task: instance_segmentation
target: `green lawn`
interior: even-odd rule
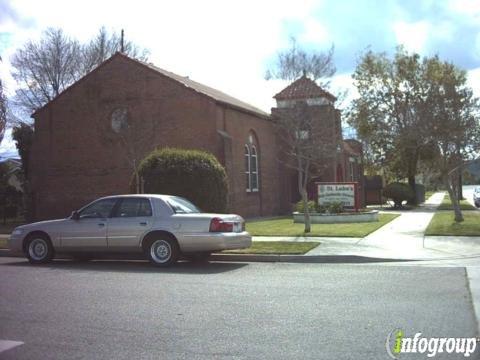
[[[300,255],[304,254],[314,248],[318,246],[321,242],[294,242],[272,241],[253,241],[251,247],[246,249],[234,250],[226,250],[221,253],[242,254],[268,254],[291,255]]]
[[[438,208],[438,210],[453,210],[452,204],[450,198],[448,194],[446,194],[442,202]],[[476,208],[465,200],[461,200],[460,202],[460,206],[461,210],[475,210]]]
[[[461,236],[480,236],[480,211],[463,212],[464,222],[458,223],[454,222],[454,214],[451,212],[438,212],[435,214],[426,230],[425,235]]]
[[[279,219],[251,222],[247,222],[246,229],[252,236],[312,236],[316,237],[321,236],[344,237],[364,237],[399,216],[398,214],[379,214],[379,222],[361,223],[337,224],[312,224],[312,232],[304,234],[304,224],[298,223],[294,223],[292,218]]]

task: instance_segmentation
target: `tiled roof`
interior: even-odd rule
[[[273,97],[277,100],[306,99],[311,98],[326,97],[334,101],[336,100],[336,97],[330,93],[324,90],[319,86],[315,82],[304,75],[300,78],[296,80],[291,84]]]
[[[186,87],[211,98],[217,102],[235,108],[239,110],[258,115],[264,118],[270,118],[271,115],[251,105],[213,88],[194,81],[187,77],[181,76],[176,74],[138,60],[132,58],[122,53],[118,52],[116,53],[78,81],[67,88],[55,98],[34,112],[33,115],[45,108],[51,103],[57,100],[61,96],[89,76],[89,75],[110,62],[117,57],[121,57],[148,68],[158,73],[184,85]]]
[[[355,156],[360,156],[361,154],[361,144],[359,143],[355,140],[349,139],[345,139],[343,142],[343,147],[345,152],[350,155]]]

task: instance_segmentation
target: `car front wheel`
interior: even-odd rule
[[[166,267],[171,265],[175,263],[178,259],[179,255],[179,250],[178,245],[175,241],[171,239],[166,238],[164,239],[155,239],[150,242],[147,251],[148,256],[151,262],[156,266],[162,267]]]
[[[34,264],[38,264],[47,263],[51,261],[54,255],[54,251],[50,241],[45,235],[36,235],[31,237],[27,240],[26,249],[26,255],[30,263]]]

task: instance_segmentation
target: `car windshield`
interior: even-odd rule
[[[183,198],[177,197],[170,197],[167,201],[175,213],[199,213],[202,211],[198,208],[193,204],[187,200]]]

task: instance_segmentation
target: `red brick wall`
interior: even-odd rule
[[[117,107],[127,107],[129,119],[136,125],[133,138],[142,141],[133,141],[141,158],[156,147],[173,146],[183,148],[195,148],[210,151],[225,165],[224,146],[217,129],[223,129],[232,136],[232,156],[228,173],[231,186],[231,210],[247,217],[276,214],[280,211],[279,200],[281,196],[278,189],[279,167],[275,154],[276,150],[275,138],[271,123],[267,120],[219,105],[215,101],[149,69],[122,57],[114,57],[111,61],[84,78],[35,115],[35,135],[32,153],[31,177],[37,219],[42,219],[66,216],[73,210],[100,196],[129,192],[132,170],[126,154],[127,145],[111,129],[111,113]],[[257,134],[260,147],[260,193],[246,194],[245,185],[243,146],[251,129]]]
[[[278,214],[282,212],[281,201],[283,197],[280,188],[280,179],[282,175],[282,168],[277,159],[277,146],[275,132],[272,121],[227,108],[223,109],[217,113],[219,127],[232,137],[232,168],[229,174],[230,186],[231,210],[247,217],[254,217]],[[259,192],[247,192],[245,161],[244,152],[250,133],[256,137],[256,146],[258,154],[259,176]]]

